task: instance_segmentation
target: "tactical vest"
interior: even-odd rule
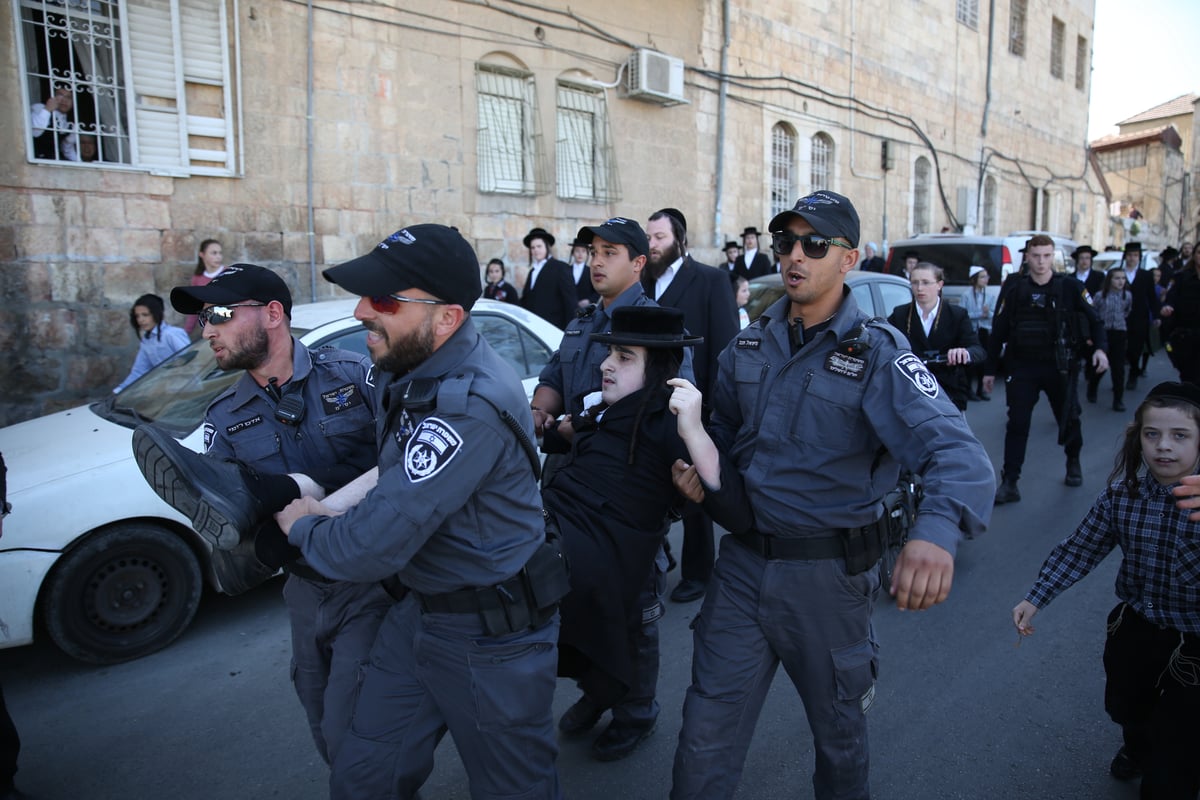
[[[1013,315],[1008,343],[1014,355],[1024,359],[1051,360],[1055,358],[1055,347],[1057,343],[1057,308],[1061,293],[1053,279],[1042,287],[1034,287],[1031,282],[1024,282],[1016,288],[1017,296],[1010,299],[1013,309]],[[1034,294],[1042,295],[1042,301],[1034,304]]]

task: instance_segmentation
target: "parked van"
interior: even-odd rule
[[[921,234],[913,238],[891,243],[887,259],[887,271],[901,271],[906,252],[915,252],[919,260],[932,263],[942,268],[944,275],[943,299],[961,305],[961,296],[968,291],[970,266],[983,266],[990,276],[987,294],[993,309],[1004,276],[1012,272],[1015,251],[1010,250],[1003,237],[966,235],[953,233]]]

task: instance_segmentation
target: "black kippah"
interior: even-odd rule
[[[1179,400],[1200,408],[1200,387],[1192,383],[1184,382],[1163,382],[1151,389],[1147,396],[1147,400],[1157,397],[1167,399]]]

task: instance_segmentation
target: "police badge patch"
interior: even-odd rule
[[[912,353],[903,353],[895,359],[894,364],[901,373],[921,392],[932,399],[938,397],[939,385],[935,377],[928,370],[919,357]]]
[[[209,422],[205,422],[203,426],[203,444],[204,452],[207,452],[211,448],[216,432],[215,426]]]
[[[408,441],[405,450],[404,462],[406,474],[413,483],[420,482],[432,477],[442,470],[458,453],[462,449],[463,440],[448,423],[435,417],[430,417],[421,421]]]

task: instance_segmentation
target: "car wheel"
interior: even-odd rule
[[[203,585],[199,563],[187,543],[168,530],[151,525],[134,523],[116,526],[91,535],[82,544],[64,554],[48,578],[43,601],[44,618],[50,637],[61,650],[78,660],[98,664],[113,664],[137,658],[165,647],[186,629],[197,611]]]

